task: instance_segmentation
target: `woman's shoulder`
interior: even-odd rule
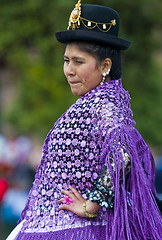
[[[97,119],[97,121],[101,120],[105,121],[120,122],[125,118],[132,118],[133,115],[130,106],[130,98],[128,92],[123,89],[122,86],[120,86],[118,82],[113,81],[109,83],[104,83],[103,86],[99,86],[95,88],[78,99],[67,111],[61,118],[62,119],[67,118],[72,120],[77,119],[84,118],[84,119],[89,121],[92,119]]]
[[[121,84],[119,84],[120,82],[115,83],[117,82],[113,82],[107,83],[106,82],[104,86],[99,87],[95,89],[85,96],[84,101],[89,107],[89,112],[99,120],[99,124],[105,126],[110,125],[108,126],[113,126],[117,124],[128,124],[128,121],[132,125],[134,125],[133,116],[132,109],[131,111],[130,98],[129,93],[123,88]]]

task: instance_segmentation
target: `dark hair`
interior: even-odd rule
[[[104,61],[106,58],[110,58],[112,62],[112,66],[110,72],[110,76],[111,80],[119,79],[121,77],[122,73],[121,58],[120,54],[120,50],[104,45],[100,45],[95,43],[79,41],[76,42],[78,48],[82,51],[86,52],[95,58],[97,62],[97,66],[99,66],[103,60]]]

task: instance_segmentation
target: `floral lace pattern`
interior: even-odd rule
[[[71,212],[63,211],[59,211],[59,206],[58,201],[62,196],[61,189],[66,189],[70,186],[74,186],[85,198],[88,191],[92,192],[94,188],[93,184],[98,178],[101,175],[95,186],[97,192],[95,194],[97,202],[102,206],[107,207],[106,203],[111,207],[113,200],[113,190],[110,177],[105,167],[104,163],[100,162],[100,158],[102,151],[102,147],[106,134],[113,128],[115,128],[122,124],[125,125],[134,125],[130,108],[129,95],[122,87],[121,80],[112,80],[94,89],[76,101],[62,116],[56,123],[48,135],[45,141],[41,162],[36,174],[34,183],[29,195],[29,199],[23,214],[25,220],[22,231],[27,232],[39,232],[56,231],[62,229],[71,228],[81,226],[85,226],[89,224],[100,225],[104,225],[106,221],[106,216],[105,209],[102,208],[98,217],[91,222],[87,219],[81,218]]]

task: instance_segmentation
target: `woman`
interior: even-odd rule
[[[155,191],[154,180],[154,162],[151,152],[139,133],[134,127],[135,123],[132,117],[129,94],[122,87],[121,78],[121,71],[120,50],[128,48],[130,43],[125,40],[118,38],[119,18],[117,12],[110,8],[96,5],[82,5],[79,0],[70,16],[68,30],[56,33],[56,37],[59,42],[66,44],[64,59],[64,72],[73,94],[80,97],[57,121],[45,140],[41,162],[38,168],[33,185],[29,195],[28,201],[20,219],[20,223],[17,228],[21,229],[16,239],[20,240],[41,239],[97,240],[152,239],[160,240],[161,222],[160,212],[153,195]]]

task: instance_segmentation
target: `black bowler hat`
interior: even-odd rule
[[[129,48],[130,43],[129,41],[122,39],[118,37],[119,25],[119,16],[117,12],[113,9],[108,7],[97,5],[91,5],[87,4],[81,6],[81,0],[79,0],[75,7],[70,16],[68,28],[66,31],[60,31],[55,33],[57,40],[62,43],[67,43],[73,41],[81,41],[92,42],[106,45],[122,50]]]

